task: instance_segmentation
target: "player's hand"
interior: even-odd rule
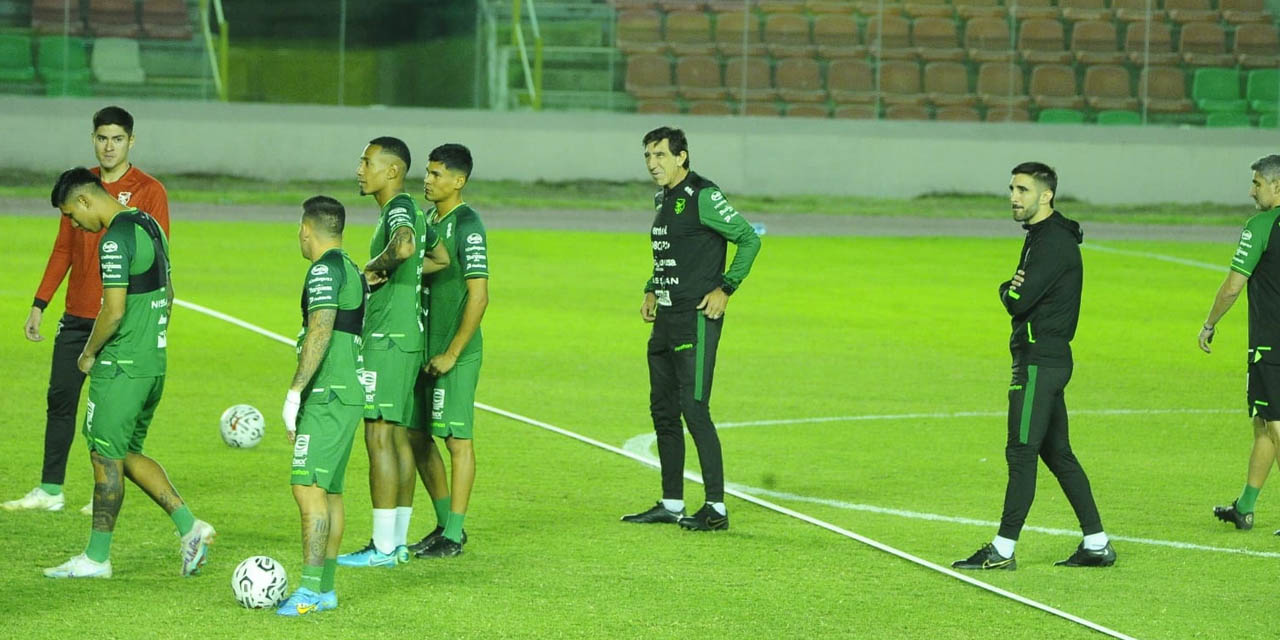
[[[446,352],[435,356],[430,359],[428,364],[427,371],[430,375],[440,377],[448,373],[456,365],[456,357]]]
[[[42,310],[38,307],[33,306],[30,311],[24,327],[24,335],[29,341],[38,342],[44,339],[40,333],[39,328],[42,318]]]
[[[1206,353],[1211,353],[1210,345],[1216,332],[1216,329],[1207,325],[1203,325],[1198,337],[1199,348]]]
[[[96,360],[96,356],[82,352],[77,361],[77,367],[83,374],[89,374]]]
[[[703,297],[699,304],[696,308],[703,311],[703,314],[709,319],[715,320],[720,318],[723,314],[728,301],[729,296],[721,289],[717,287]]]
[[[652,292],[646,292],[640,312],[641,312],[642,320],[647,323],[653,323],[656,319],[657,296]]]
[[[369,286],[374,286],[387,281],[387,276],[385,272],[377,271],[365,270],[364,273],[365,278]]]
[[[289,390],[286,397],[282,412],[282,416],[290,443],[295,441],[297,427],[296,423],[301,403],[301,395],[299,391]]]
[[[1016,288],[1023,284],[1025,276],[1025,270],[1019,269],[1012,278],[1010,288]]]

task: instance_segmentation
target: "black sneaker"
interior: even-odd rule
[[[1102,550],[1091,550],[1084,548],[1081,542],[1076,551],[1066,560],[1056,562],[1054,566],[1081,567],[1108,567],[1114,565],[1116,561],[1116,552],[1109,541]]]
[[[1233,523],[1236,529],[1241,530],[1252,530],[1254,517],[1253,512],[1243,513],[1237,510],[1236,501],[1233,501],[1230,507],[1216,506],[1213,510],[1215,517],[1225,522]]]
[[[438,526],[417,542],[408,546],[409,551],[417,555],[426,549],[434,539],[443,535],[444,527]],[[467,542],[467,534],[464,528],[461,538],[461,544],[465,545]]]
[[[461,555],[463,552],[462,544],[449,539],[441,535],[432,540],[425,549],[415,555],[420,558],[438,558],[455,557]]]
[[[621,519],[623,522],[647,524],[648,523],[676,523],[685,515],[683,509],[679,512],[671,511],[665,508],[660,500],[653,507],[646,511],[622,516]]]
[[[698,531],[706,531],[727,530],[729,526],[728,514],[722,515],[709,504],[704,504],[696,513],[691,516],[679,518],[678,525],[685,530]]]
[[[960,560],[952,563],[951,568],[969,570],[1006,570],[1011,571],[1016,569],[1016,560],[1014,554],[1007,558],[1000,555],[992,543],[986,543],[970,557],[964,560]]]

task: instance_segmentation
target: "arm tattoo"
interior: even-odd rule
[[[313,310],[308,317],[308,328],[300,351],[297,369],[293,378],[290,388],[296,388],[306,385],[314,376],[325,356],[330,343],[334,324],[336,319],[337,310],[332,308]]]
[[[123,461],[106,458],[95,452],[90,452],[95,468],[94,506],[92,528],[101,532],[113,532],[123,500],[123,484],[122,475]]]
[[[396,229],[383,252],[368,263],[365,270],[387,272],[388,274],[396,269],[406,258],[399,257],[403,246],[408,245],[411,251],[414,241],[412,227],[402,226]]]

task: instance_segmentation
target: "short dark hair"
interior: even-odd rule
[[[327,233],[332,237],[340,237],[345,227],[345,208],[339,201],[331,197],[323,195],[316,195],[303,202],[303,218],[312,221],[315,227]]]
[[[122,108],[114,105],[101,109],[95,113],[92,120],[94,130],[106,125],[118,125],[122,127],[128,135],[132,136],[134,127],[134,118],[129,112]]]
[[[429,161],[442,163],[447,169],[463,173],[465,177],[469,180],[473,167],[473,160],[469,149],[463,145],[455,143],[447,143],[436,147],[430,152]]]
[[[87,185],[92,185],[105,192],[99,177],[85,167],[75,167],[62,173],[52,189],[50,196],[51,205],[55,208],[59,208],[71,198],[74,191]]]
[[[644,136],[643,141],[644,146],[659,142],[665,138],[668,142],[668,147],[673,155],[678,155],[683,152],[688,154],[688,145],[686,137],[684,133],[681,129],[663,126],[649,132]],[[689,160],[689,155],[686,155],[686,159],[683,164],[683,168],[688,169],[690,165]]]
[[[1251,170],[1258,172],[1262,177],[1269,182],[1273,182],[1280,177],[1280,155],[1272,154],[1260,158],[1251,165]]]
[[[1012,168],[1011,175],[1029,175],[1038,183],[1047,190],[1052,191],[1054,195],[1051,199],[1050,206],[1053,207],[1053,201],[1056,196],[1058,178],[1055,170],[1047,165],[1039,162],[1024,162]]]
[[[391,154],[401,160],[405,164],[406,174],[411,167],[411,155],[408,146],[401,140],[397,138],[389,136],[381,136],[369,141],[368,145],[376,145],[380,147],[382,152]]]

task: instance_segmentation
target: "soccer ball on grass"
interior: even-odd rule
[[[226,409],[220,419],[220,429],[222,438],[227,445],[236,448],[252,448],[263,438],[265,421],[261,413],[255,408],[246,404],[239,404]]]
[[[235,598],[243,606],[249,608],[264,608],[277,606],[287,595],[288,581],[286,572],[278,562],[267,556],[253,556],[242,561],[233,572],[231,584]]]

